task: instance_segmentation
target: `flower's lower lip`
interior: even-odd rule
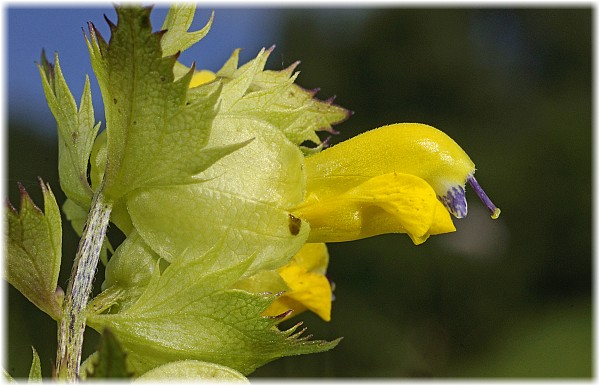
[[[453,214],[457,218],[464,218],[467,214],[467,204],[464,187],[457,185],[451,187],[444,196],[438,196],[438,199],[441,201],[451,214]]]
[[[482,202],[486,205],[491,215],[492,219],[497,219],[501,212],[500,208],[496,207],[479,184],[473,175],[470,175],[466,178],[469,184],[473,189]]]

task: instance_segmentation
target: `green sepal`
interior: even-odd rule
[[[67,196],[82,206],[89,206],[93,193],[87,179],[88,162],[93,143],[101,123],[95,124],[89,77],[86,76],[83,93],[80,101],[79,110],[65,80],[60,65],[58,54],[55,55],[55,62],[53,66],[42,53],[42,63],[38,65],[47,102],[49,107],[57,122],[59,142],[59,174],[61,187]]]
[[[236,253],[235,260],[222,262],[228,265],[257,252],[256,258],[246,275],[250,275],[261,269],[275,269],[285,264],[302,246],[308,237],[310,226],[303,221],[298,232],[290,230],[290,210],[304,200],[305,175],[303,167],[304,159],[300,150],[293,144],[275,127],[261,120],[237,116],[219,116],[213,121],[213,130],[208,147],[220,147],[227,146],[241,139],[254,138],[249,144],[214,163],[210,168],[196,176],[198,183],[136,191],[129,195],[127,205],[133,224],[147,244],[159,255],[169,261],[186,250],[201,256],[222,239]]]
[[[59,320],[61,316],[62,292],[57,286],[61,260],[62,242],[62,232],[60,211],[50,187],[40,179],[40,184],[44,199],[44,213],[35,205],[23,186],[19,184],[21,196],[20,210],[18,212],[9,202],[7,210],[8,230],[7,245],[7,258],[5,268],[5,275],[8,281],[12,285],[34,304],[54,319]]]
[[[216,103],[219,95],[218,91],[205,98],[188,98],[188,87],[192,72],[176,80],[173,73],[176,56],[162,57],[161,40],[165,32],[153,33],[149,21],[150,9],[135,7],[117,7],[118,25],[109,24],[112,32],[110,42],[105,46],[95,29],[89,44],[94,69],[99,68],[101,75],[99,81],[105,103],[107,134],[107,164],[103,179],[103,189],[105,196],[115,201],[135,189],[179,183],[206,168],[206,158],[200,151],[207,142],[213,117],[216,113]]]
[[[118,340],[109,329],[103,329],[98,351],[86,367],[86,379],[124,379],[131,378],[132,374],[127,368],[126,359],[126,354]]]
[[[161,274],[160,269],[155,269],[151,280],[138,300],[126,310],[115,314],[93,314],[88,316],[88,325],[99,331],[109,327],[119,339],[128,355],[130,368],[138,375],[169,362],[189,359],[210,362],[229,367],[245,375],[265,363],[284,356],[321,352],[332,348],[339,342],[309,341],[294,333],[297,326],[287,331],[280,331],[276,328],[277,318],[264,317],[260,314],[275,300],[275,295],[254,294],[230,287],[242,277],[252,263],[253,257],[224,268],[217,263],[224,256],[232,258],[232,252],[222,245],[213,249],[203,256],[191,255],[178,256]]]
[[[200,30],[192,32],[188,32],[194,17],[196,6],[194,3],[187,3],[185,4],[174,4],[170,7],[161,29],[166,31],[161,40],[161,45],[164,56],[169,56],[185,50],[205,37],[211,28],[214,16],[214,11],[206,25]]]
[[[42,375],[40,358],[34,347],[32,347],[32,364],[29,373],[28,379],[28,383],[41,383],[43,379]]]
[[[141,192],[157,192],[156,188],[146,188],[121,198],[115,202],[111,214],[111,220],[125,235],[129,235],[134,229],[127,205],[128,200]],[[90,176],[92,181],[92,186],[95,187],[100,184],[106,163],[106,132],[104,131],[99,135],[92,151]],[[227,155],[235,152],[254,141],[254,138],[250,138],[242,142],[204,147],[199,155],[205,160],[204,162],[207,167],[212,165]],[[180,184],[198,183],[202,181],[197,178],[190,177],[188,178],[183,178],[179,181],[177,187]],[[203,86],[195,89],[194,97],[199,98],[198,94],[203,92]],[[181,209],[186,209],[182,206]]]
[[[166,381],[170,382],[177,381],[188,381],[214,383],[224,382],[231,383],[250,383],[247,378],[237,371],[222,365],[194,360],[180,360],[182,361],[171,362],[157,367],[143,374],[136,379],[143,382],[154,381]]]

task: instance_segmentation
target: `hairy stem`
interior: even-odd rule
[[[92,284],[109,220],[112,207],[112,203],[106,201],[100,192],[93,197],[90,211],[82,234],[70,278],[63,306],[63,311],[58,333],[57,367],[56,372],[59,378],[71,382],[76,382],[78,378],[86,319],[85,313],[86,307],[92,288]]]

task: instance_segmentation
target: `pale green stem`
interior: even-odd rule
[[[78,379],[86,320],[85,310],[90,295],[98,261],[109,220],[112,207],[112,203],[105,200],[101,192],[93,197],[90,211],[82,234],[70,278],[63,306],[63,311],[58,333],[57,366],[56,373],[60,379],[75,383]]]

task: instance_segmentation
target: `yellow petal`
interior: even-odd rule
[[[474,174],[475,166],[468,156],[452,139],[442,132],[430,126],[416,123],[401,123],[381,127],[364,133],[325,150],[306,159],[307,175],[308,180],[307,191],[320,196],[330,194],[331,185],[324,182],[328,180],[336,180],[344,186],[338,186],[335,190],[347,190],[361,183],[364,179],[393,172],[408,174],[420,177],[433,187],[436,194],[455,216],[464,217],[467,211],[464,188],[468,176]]]
[[[290,264],[294,264],[304,268],[308,271],[325,275],[329,260],[329,255],[325,243],[307,243],[301,248],[293,258]]]
[[[325,275],[329,257],[325,244],[319,243],[308,243],[293,257],[289,263],[277,270],[289,289],[267,308],[263,315],[274,316],[280,315],[290,310],[294,310],[285,319],[295,316],[307,309],[317,314],[325,321],[329,321],[331,313],[332,291],[329,281]]]
[[[324,321],[330,321],[332,295],[330,283],[326,277],[322,274],[310,272],[304,268],[297,265],[287,265],[278,271],[290,289],[290,291],[285,293],[281,296],[283,302],[291,300],[296,307],[292,315],[296,315],[303,310],[302,308],[310,310],[320,316]]]
[[[302,205],[294,210],[295,215],[306,220],[310,225],[311,229],[308,242],[337,242],[354,240],[387,233],[408,233],[416,244],[423,242],[430,234],[449,232],[455,230],[449,215],[438,200],[431,186],[424,180],[414,175],[395,173],[389,173],[369,178],[353,176],[322,179],[319,188],[320,195],[313,192]],[[353,184],[357,184],[346,191],[340,191]],[[366,181],[358,183],[361,179]]]
[[[446,208],[441,202],[437,201],[436,207],[433,220],[430,228],[426,234],[422,236],[413,235],[409,233],[409,235],[415,245],[419,245],[427,240],[429,236],[434,235],[453,232],[456,231],[454,224]]]
[[[194,72],[194,73],[190,82],[189,87],[190,88],[196,87],[210,82],[214,80],[216,77],[215,73],[212,72],[208,70],[201,70]]]

